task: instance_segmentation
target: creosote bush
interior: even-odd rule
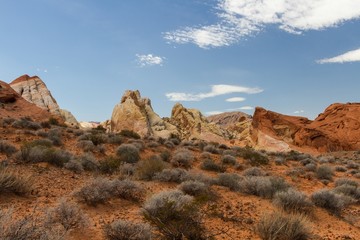
[[[261,238],[265,240],[273,240],[277,239],[282,240],[303,240],[310,239],[311,235],[308,220],[304,216],[298,215],[289,215],[282,212],[276,212],[271,214],[266,214],[261,217],[260,221],[257,226],[257,231]]]
[[[178,149],[174,154],[170,162],[175,167],[180,167],[187,168],[185,169],[191,168],[192,162],[193,164],[194,157],[192,152],[186,149]]]
[[[145,223],[135,223],[124,220],[117,220],[109,224],[105,225],[104,232],[107,240],[151,240],[152,238],[151,229],[150,225],[149,225]]]
[[[128,163],[135,163],[139,161],[140,160],[139,149],[133,145],[131,144],[124,144],[120,146],[119,146],[116,151],[116,155],[120,158],[121,161]]]
[[[142,214],[149,223],[156,226],[161,235],[166,239],[172,239],[176,240],[187,239],[205,239],[204,235],[205,235],[204,229],[202,226],[199,212],[199,208],[195,203],[193,197],[189,196],[178,190],[173,190],[159,193],[153,196],[148,200],[145,203],[142,210]]]
[[[304,193],[295,190],[290,188],[286,191],[277,192],[274,197],[273,202],[274,204],[282,209],[287,212],[292,213],[309,214],[311,213],[313,209],[313,205],[312,203],[307,197]]]

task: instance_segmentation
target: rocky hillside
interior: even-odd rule
[[[302,117],[287,116],[261,108],[256,108],[253,119],[252,126],[253,131],[252,136],[255,144],[263,148],[267,148],[269,144],[276,142],[283,145],[288,145],[289,148],[294,147],[301,149],[310,149],[322,152],[349,150],[360,150],[360,103],[349,103],[347,104],[334,104],[329,107],[313,121]]]
[[[27,101],[34,104],[39,107],[50,112],[51,113],[62,117],[64,121],[68,126],[79,127],[79,124],[73,115],[68,111],[60,108],[57,102],[49,90],[44,82],[37,76],[33,76],[31,77],[27,75],[23,75],[11,82],[10,85],[13,89]]]

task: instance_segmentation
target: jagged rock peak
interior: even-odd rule
[[[150,99],[146,98],[141,98],[141,93],[137,90],[133,91],[127,90],[122,97],[120,103],[115,106],[112,114],[110,126],[112,132],[119,132],[122,130],[131,130],[136,132],[142,136],[153,136],[166,138],[174,134],[178,135],[176,127],[166,122],[157,115],[153,110]]]
[[[23,75],[11,82],[10,85],[12,88],[26,100],[31,103],[33,103],[39,107],[48,111],[51,113],[61,116],[60,110],[59,106],[56,101],[51,94],[46,85],[38,76],[33,76],[31,77],[27,75]]]
[[[170,120],[169,120],[171,124],[175,125],[180,133],[182,139],[201,139],[209,141],[223,142],[230,136],[226,130],[222,129],[214,123],[210,123],[202,114],[199,110],[195,109],[188,109],[179,103],[176,103],[173,108]]]

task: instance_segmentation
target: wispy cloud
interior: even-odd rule
[[[293,112],[295,113],[293,114],[300,114],[306,112],[303,110],[298,110]]]
[[[245,37],[250,36],[262,30],[268,25],[276,25],[283,30],[293,34],[300,34],[304,31],[313,30],[321,30],[326,28],[335,27],[346,21],[360,18],[360,0],[342,0],[340,1],[332,0],[264,0],[260,1],[256,0],[219,0],[218,4],[214,8],[220,21],[212,25],[188,27],[164,33],[164,38],[169,41],[181,44],[188,43],[193,43],[202,48],[218,47],[230,45]]]
[[[355,62],[360,61],[360,49],[356,49],[358,50],[353,50],[340,55],[335,57],[322,59],[317,61],[317,63],[321,64],[330,63],[338,63]]]
[[[152,54],[143,55],[139,54],[136,54],[138,64],[142,67],[149,66],[159,65],[162,66],[165,58],[164,57],[156,56]]]
[[[207,93],[200,93],[196,94],[190,93],[186,93],[176,92],[166,93],[166,97],[171,101],[200,101],[204,99],[232,93],[239,93],[254,94],[258,93],[263,92],[263,89],[257,88],[258,87],[252,88],[242,86],[228,85],[212,85],[211,87],[211,91]]]
[[[254,107],[250,106],[245,106],[238,108],[238,110],[254,110]]]
[[[241,97],[232,97],[234,98],[229,98],[225,100],[228,102],[242,102],[246,100],[245,98]]]

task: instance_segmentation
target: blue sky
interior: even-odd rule
[[[42,78],[62,108],[69,110],[81,121],[102,121],[110,118],[114,106],[119,102],[124,91],[128,89],[139,89],[142,95],[151,98],[154,110],[161,116],[169,116],[174,102],[180,102],[186,107],[199,109],[205,114],[239,109],[252,115],[254,107],[259,106],[285,114],[298,115],[314,118],[330,104],[336,102],[359,102],[360,78],[360,0],[206,0],[103,0],[0,0],[0,79],[9,82],[22,74],[37,75]]]

